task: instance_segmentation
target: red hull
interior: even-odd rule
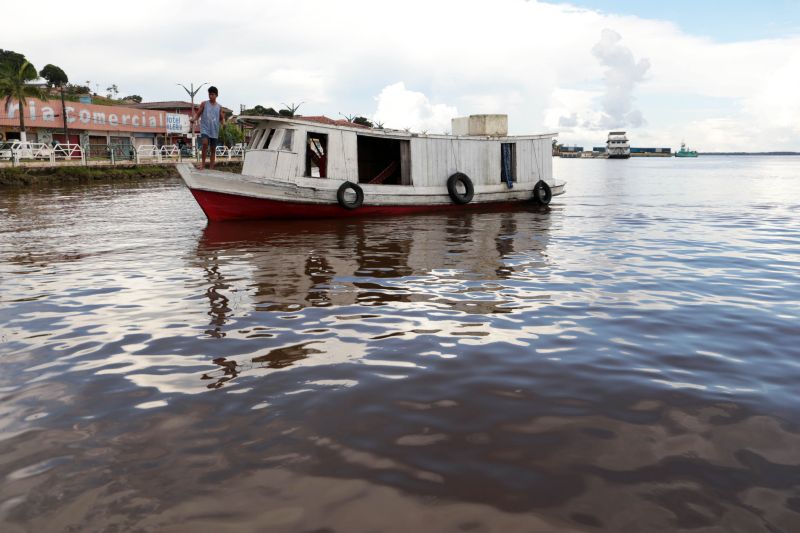
[[[266,219],[310,219],[400,215],[430,212],[439,212],[443,210],[460,210],[478,207],[496,207],[504,205],[519,205],[521,201],[490,203],[472,203],[464,205],[455,204],[404,206],[363,206],[352,210],[343,208],[337,204],[313,204],[270,200],[195,189],[190,189],[196,200],[210,221]]]

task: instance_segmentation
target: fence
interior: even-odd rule
[[[104,164],[176,163],[187,159],[196,159],[200,157],[200,151],[187,146],[169,145],[158,146],[154,145],[141,145],[137,147],[130,144],[90,144],[82,146],[77,144],[50,144],[13,141],[0,144],[0,162],[10,161],[12,165],[41,164],[45,163],[56,164],[68,162],[74,164],[79,161],[81,165]],[[222,146],[216,148],[216,157],[230,159],[244,159],[245,150],[243,145],[237,144],[230,148]]]
[[[84,151],[80,145],[74,144],[64,144],[58,143],[52,146],[45,143],[35,143],[16,141],[11,142],[0,143],[0,160],[10,160],[14,166],[20,164],[24,161],[39,162],[45,162],[54,164],[58,161],[63,161],[80,160],[82,164],[86,164],[86,160]]]

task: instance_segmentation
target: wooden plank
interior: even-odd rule
[[[428,175],[427,166],[428,154],[426,141],[422,139],[411,138],[412,182],[413,186],[427,186]]]
[[[344,174],[347,180],[356,183],[358,182],[358,171],[357,148],[357,135],[355,132],[347,131],[343,131],[341,137],[344,156]]]
[[[400,153],[401,175],[401,185],[412,185],[411,176],[411,166],[410,141],[400,141]]]

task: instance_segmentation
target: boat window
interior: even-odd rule
[[[406,140],[380,138],[363,135],[358,135],[357,142],[358,174],[360,183],[396,185],[411,185],[410,168],[410,142]]]
[[[262,140],[257,148],[260,149],[268,149],[271,141],[274,136],[276,129],[272,128],[268,130],[267,129],[264,136]]]
[[[280,149],[282,151],[292,151],[293,141],[295,129],[285,129],[284,132],[283,138]]]
[[[509,184],[517,181],[516,172],[516,143],[501,143],[501,182]]]
[[[314,132],[308,132],[306,146],[306,176],[327,178],[327,151],[328,135]]]
[[[257,143],[260,139],[260,137],[263,132],[262,130],[255,130],[253,133],[249,143],[248,144],[248,149],[252,149],[255,147]]]

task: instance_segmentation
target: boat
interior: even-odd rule
[[[607,141],[607,148],[606,152],[609,159],[627,159],[631,157],[630,145],[628,140],[624,131],[613,131],[609,133]]]
[[[675,153],[675,157],[698,157],[697,151],[691,150],[687,148],[683,141],[679,150]]]
[[[480,206],[529,202],[548,205],[553,197],[565,193],[565,183],[554,181],[552,166],[552,140],[556,134],[507,136],[507,115],[473,115],[452,119],[452,134],[442,135],[366,127],[344,120],[316,117],[245,116],[238,119],[254,128],[246,151],[241,174],[198,168],[190,164],[179,164],[177,168],[183,180],[209,220],[340,218],[373,215],[396,215],[435,211],[468,209]]]

